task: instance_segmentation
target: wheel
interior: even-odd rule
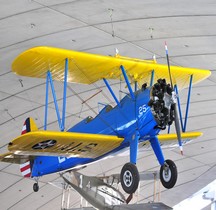
[[[140,176],[139,178],[139,173],[137,169],[136,165],[135,165],[131,163],[126,163],[123,167],[121,171],[120,177],[121,183],[123,189],[126,193],[131,194],[135,192],[137,190],[139,182]]]
[[[39,188],[39,187],[38,183],[34,183],[33,188],[34,192],[38,192]]]
[[[160,172],[160,179],[163,186],[168,189],[173,188],[176,183],[177,179],[178,171],[177,173],[177,168],[175,164],[172,160],[166,160],[164,165],[162,167],[161,165]]]

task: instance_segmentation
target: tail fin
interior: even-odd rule
[[[26,133],[38,130],[37,126],[33,119],[31,118],[27,118],[24,123],[23,126],[21,134],[22,135],[26,134]],[[31,166],[32,164],[30,160],[28,160],[28,161],[22,164],[20,164],[20,170],[23,176],[27,178],[30,178],[31,176],[31,168],[32,168]]]
[[[37,126],[32,118],[27,118],[24,123],[23,126],[21,134],[22,135],[29,132],[38,130]]]

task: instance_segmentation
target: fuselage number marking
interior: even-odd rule
[[[147,110],[147,105],[145,104],[139,107],[139,116],[143,115],[143,112],[144,114]]]

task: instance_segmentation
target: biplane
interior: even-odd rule
[[[186,132],[189,105],[192,85],[197,83],[205,79],[212,73],[208,70],[170,66],[167,47],[166,48],[166,55],[168,64],[159,64],[154,60],[144,60],[124,57],[117,54],[114,56],[106,56],[49,47],[38,47],[32,48],[20,54],[14,61],[12,65],[12,71],[18,75],[29,77],[40,78],[46,79],[45,115],[44,120],[44,130],[39,130],[33,119],[31,118],[26,119],[23,127],[22,134],[13,140],[8,145],[8,152],[0,156],[1,161],[19,164],[22,173],[24,177],[30,177],[36,179],[33,187],[34,191],[39,191],[38,178],[45,175],[65,170],[71,169],[79,165],[86,165],[110,155],[114,155],[119,152],[129,149],[129,162],[124,165],[120,173],[120,178],[122,187],[125,192],[131,194],[135,192],[139,183],[139,173],[136,165],[138,152],[139,148],[151,147],[155,154],[160,165],[160,180],[165,188],[172,188],[175,184],[177,180],[177,168],[174,162],[169,159],[165,160],[162,150],[162,146],[169,144],[176,140],[182,154],[183,150],[182,146],[190,139],[196,138],[202,134],[201,132]],[[67,88],[67,83],[92,84],[102,79],[116,104],[113,108],[110,104],[104,105],[103,109],[93,118],[88,116],[80,122],[67,130],[65,128],[65,123]],[[47,130],[48,105],[49,97],[49,88],[51,88],[59,126],[59,131],[53,131]],[[120,101],[113,90],[109,80],[113,79],[123,79],[128,90],[126,95]],[[59,110],[53,81],[63,81],[64,87],[62,113]],[[186,112],[184,122],[182,115],[178,91],[188,87],[188,99],[186,107]],[[176,133],[160,134],[160,131],[170,127],[174,123]]]

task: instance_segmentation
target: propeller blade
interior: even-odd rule
[[[181,154],[183,155],[183,149],[181,136],[181,132],[179,120],[177,109],[176,103],[175,105],[174,111],[175,121],[175,127],[178,140],[178,142]]]
[[[165,46],[166,56],[168,69],[169,73],[170,81],[171,88],[173,89],[173,86],[171,73],[169,60],[168,49],[166,42],[165,41]]]
[[[175,124],[175,128],[178,139],[178,142],[181,154],[183,155],[183,149],[181,137],[181,131],[179,121],[178,112],[176,104],[176,103],[175,101],[174,110]],[[168,49],[166,42],[165,43],[165,47],[167,62],[169,74],[171,87],[173,91],[174,87],[173,86],[171,73],[169,60]]]

